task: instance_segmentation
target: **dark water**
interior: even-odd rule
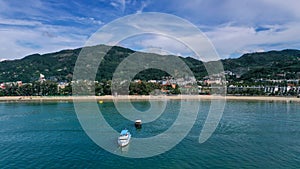
[[[0,168],[299,168],[300,164],[300,103],[272,102],[239,102],[229,101],[226,105],[222,119],[212,137],[203,144],[199,144],[198,139],[205,118],[209,109],[210,102],[200,102],[201,108],[195,124],[185,139],[172,149],[160,155],[148,158],[132,159],[111,154],[95,144],[83,131],[79,123],[72,103],[0,103]],[[131,123],[118,114],[112,103],[106,103],[99,105],[106,120],[118,131],[125,127],[132,131],[133,136],[139,132],[139,137],[149,137],[165,131],[174,121],[177,115],[174,111],[174,107],[178,106],[178,101],[171,101],[163,115],[155,122],[144,124],[141,131],[136,131]],[[140,110],[150,108],[146,102],[137,102],[133,105]]]

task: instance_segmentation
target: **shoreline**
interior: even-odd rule
[[[161,95],[163,96],[155,96],[137,95],[115,96],[108,95],[104,96],[4,96],[0,97],[0,102],[59,102],[64,101],[68,102],[79,101],[111,101],[115,100],[126,101],[130,100],[133,101],[159,100],[209,100],[224,99],[227,101],[275,101],[296,102],[300,102],[300,98],[295,97],[265,96],[228,96],[224,97],[222,96],[204,95],[183,95],[167,96]]]

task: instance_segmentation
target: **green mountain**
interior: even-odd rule
[[[239,58],[235,59],[228,59],[222,60],[225,70],[229,70],[233,72],[238,75],[240,75],[242,80],[247,80],[260,78],[279,79],[284,79],[282,78],[290,79],[299,78],[300,68],[300,50],[295,50],[287,49],[287,50],[256,53],[245,54]]]
[[[58,52],[45,54],[41,55],[37,54],[30,55],[18,60],[8,60],[0,62],[0,82],[11,82],[16,81],[31,82],[37,80],[40,74],[44,74],[46,78],[55,81],[68,81],[72,80],[74,67],[79,54],[82,48],[71,50],[63,50]],[[274,51],[258,53],[245,54],[239,58],[221,60],[225,69],[239,75],[241,80],[250,80],[254,78],[297,78],[300,73],[300,50],[284,50],[282,51]],[[99,66],[96,78],[98,81],[111,79],[118,65],[128,56],[135,53],[133,50],[121,47],[111,47],[103,45],[97,45],[99,46],[88,47],[91,51],[95,51],[95,54],[105,51],[106,55]],[[201,79],[208,74],[202,61],[189,57],[179,57],[179,58],[186,63],[193,72],[197,79]],[[139,73],[134,77],[137,79],[147,80],[152,79],[160,79],[164,76],[168,76],[168,73],[162,71],[157,69],[147,69]],[[169,55],[165,56],[149,53],[136,52],[139,55],[151,57],[159,57],[161,62],[165,61],[170,64],[177,64],[172,62],[172,57],[178,57],[178,56]],[[82,66],[88,66],[88,62],[87,64]]]

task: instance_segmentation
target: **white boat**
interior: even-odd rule
[[[126,130],[122,130],[119,137],[118,138],[118,144],[122,147],[123,147],[129,144],[130,138],[131,140],[131,135],[129,131],[125,129]]]

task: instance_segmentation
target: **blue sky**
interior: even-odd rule
[[[83,46],[88,38],[95,32],[103,26],[121,17],[132,14],[150,12],[160,12],[175,15],[187,20],[198,27],[209,39],[215,47],[221,58],[236,57],[240,56],[245,53],[287,49],[300,49],[300,10],[298,10],[300,2],[296,0],[190,0],[183,1],[179,0],[97,0],[93,1],[79,0],[68,1],[56,0],[50,0],[46,1],[38,0],[0,0],[0,60],[21,58],[29,54],[38,53],[45,53],[57,51],[64,49],[75,48]],[[156,45],[171,44],[170,40],[164,37],[152,36],[147,36],[138,40],[139,44],[130,40],[119,45],[142,50]],[[184,54],[178,45],[169,45],[169,50],[178,55]]]

